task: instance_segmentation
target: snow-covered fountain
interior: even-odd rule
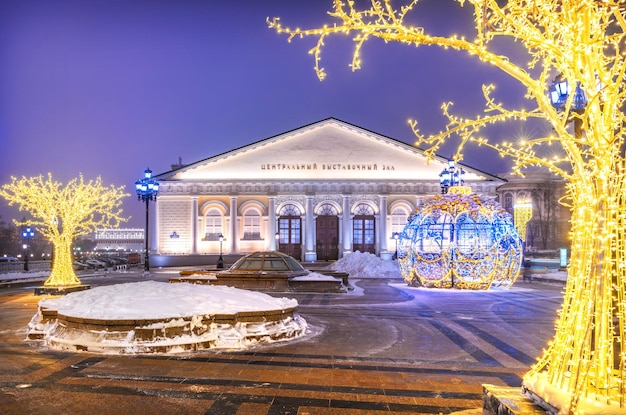
[[[266,294],[229,287],[188,284],[172,284],[160,282],[148,281],[98,287],[88,290],[40,300],[38,312],[28,325],[28,340],[42,340],[49,347],[61,350],[127,354],[142,353],[168,353],[215,348],[244,348],[257,344],[291,339],[304,335],[307,328],[306,321],[297,314],[298,302],[294,299],[272,297]]]

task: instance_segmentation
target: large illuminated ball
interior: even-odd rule
[[[522,242],[514,225],[512,216],[507,212],[494,200],[475,194],[470,194],[468,187],[451,187],[449,193],[434,197],[417,210],[409,219],[398,241],[398,259],[401,273],[409,285],[432,288],[450,288],[484,290],[494,287],[509,288],[519,276],[522,260]]]

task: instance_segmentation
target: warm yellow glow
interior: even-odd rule
[[[514,222],[519,235],[521,239],[525,242],[526,240],[527,223],[529,222],[532,217],[533,210],[532,203],[523,201],[515,203],[514,208]]]
[[[39,234],[49,239],[53,246],[53,265],[50,276],[45,282],[45,286],[65,286],[81,284],[73,269],[72,245],[76,237],[94,232],[97,228],[116,227],[128,219],[121,217],[121,199],[129,194],[123,193],[124,187],[104,187],[99,176],[95,181],[84,182],[82,175],[77,179],[73,179],[64,186],[59,182],[54,181],[49,173],[46,180],[41,176],[17,179],[11,176],[11,183],[3,185],[0,189],[0,196],[6,199],[10,205],[17,205],[21,211],[26,211],[33,217],[25,223],[36,228]]]
[[[513,160],[513,172],[521,174],[528,167],[541,167],[564,178],[568,184],[566,197],[563,201],[571,210],[571,259],[563,304],[556,327],[556,335],[539,360],[525,377],[525,383],[540,373],[553,388],[561,389],[571,398],[569,410],[576,412],[581,399],[592,399],[599,403],[625,407],[626,355],[623,346],[626,339],[626,165],[623,152],[626,120],[623,112],[626,96],[626,53],[626,6],[623,0],[456,0],[461,7],[472,7],[475,23],[475,39],[470,40],[454,36],[429,35],[424,28],[404,24],[405,16],[412,11],[418,13],[418,0],[395,9],[389,0],[372,0],[370,9],[356,9],[357,2],[335,0],[331,17],[337,19],[337,24],[309,30],[292,30],[282,26],[279,19],[268,20],[269,26],[291,39],[309,36],[317,37],[317,43],[310,53],[314,56],[317,75],[322,80],[326,75],[321,65],[321,51],[327,37],[336,34],[348,34],[355,43],[351,67],[355,70],[361,68],[363,43],[372,37],[412,45],[433,45],[463,51],[504,72],[524,86],[527,108],[510,108],[494,99],[492,85],[484,85],[485,109],[473,119],[452,114],[452,103],[444,103],[441,110],[449,122],[440,133],[428,136],[420,132],[415,121],[409,122],[421,146],[428,146],[427,154],[434,156],[447,137],[458,136],[461,141],[454,159],[461,160],[464,147],[468,142],[492,149]],[[529,137],[522,143],[496,143],[483,136],[482,130],[492,124],[514,120],[527,120],[533,118],[545,121],[549,133],[535,138]],[[572,86],[578,85],[586,93],[587,103],[583,109],[573,110],[574,94],[570,94],[563,108],[554,109],[548,96],[548,88],[558,74]],[[506,37],[527,49],[529,59],[520,59],[521,54],[506,55],[502,47],[492,50],[492,40]]]

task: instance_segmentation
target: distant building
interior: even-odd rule
[[[95,232],[94,239],[96,244],[94,250],[100,252],[111,252],[115,251],[136,252],[140,252],[144,250],[144,229],[140,228],[121,228],[109,229],[103,228],[98,230]]]
[[[182,165],[180,159],[174,170],[155,176],[161,185],[156,203],[154,233],[151,226],[151,263],[158,265],[182,264],[180,257],[184,255],[186,263],[198,263],[197,258],[208,255],[240,255],[261,250],[277,250],[303,261],[320,261],[335,260],[353,251],[369,252],[390,259],[395,249],[394,233],[402,231],[410,214],[426,199],[440,193],[439,174],[447,165],[447,158],[436,157],[429,161],[422,150],[402,142],[333,118],[329,118],[198,162]],[[475,193],[496,197],[496,189],[506,183],[503,179],[464,165],[466,183]]]
[[[528,253],[536,253],[543,252],[556,254],[557,250],[570,247],[569,236],[571,214],[568,208],[560,203],[564,197],[566,189],[564,180],[546,172],[528,172],[522,177],[511,174],[504,174],[499,176],[507,179],[506,183],[498,187],[497,191],[499,203],[513,216],[516,204],[527,202],[532,204],[532,216],[526,227],[526,237],[525,246]]]

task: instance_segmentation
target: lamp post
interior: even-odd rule
[[[27,226],[22,229],[22,237],[24,241],[23,247],[25,252],[24,267],[24,271],[29,271],[29,254],[30,256],[29,249],[30,241],[35,235],[34,230],[29,226]]]
[[[274,236],[276,244],[276,251],[279,251],[280,253],[280,233],[278,232],[276,232]]]
[[[220,233],[218,237],[220,244],[220,252],[216,267],[216,268],[221,269],[225,268],[224,267],[224,265],[222,253],[222,246],[224,238],[223,234]]]
[[[567,102],[571,92],[571,88],[567,80],[563,80],[562,75],[557,75],[549,89],[549,98],[552,105],[559,111],[563,111]],[[584,110],[588,102],[585,92],[581,88],[577,83],[570,107],[570,112],[580,113]],[[578,117],[574,117],[574,136],[578,138],[582,137],[582,120]]]
[[[395,241],[395,250],[394,259],[397,259],[398,257],[398,242],[400,235],[398,232],[394,232],[392,235],[392,237]]]
[[[156,201],[157,196],[159,189],[159,183],[152,178],[152,172],[148,167],[144,172],[144,176],[142,179],[135,182],[136,192],[139,200],[145,202],[146,221],[145,222],[145,257],[144,266],[145,272],[149,272],[149,230],[149,201]]]
[[[448,193],[449,188],[453,186],[464,185],[465,172],[462,167],[455,166],[455,161],[451,157],[448,161],[448,167],[443,169],[443,171],[439,174],[441,190],[442,194]]]

